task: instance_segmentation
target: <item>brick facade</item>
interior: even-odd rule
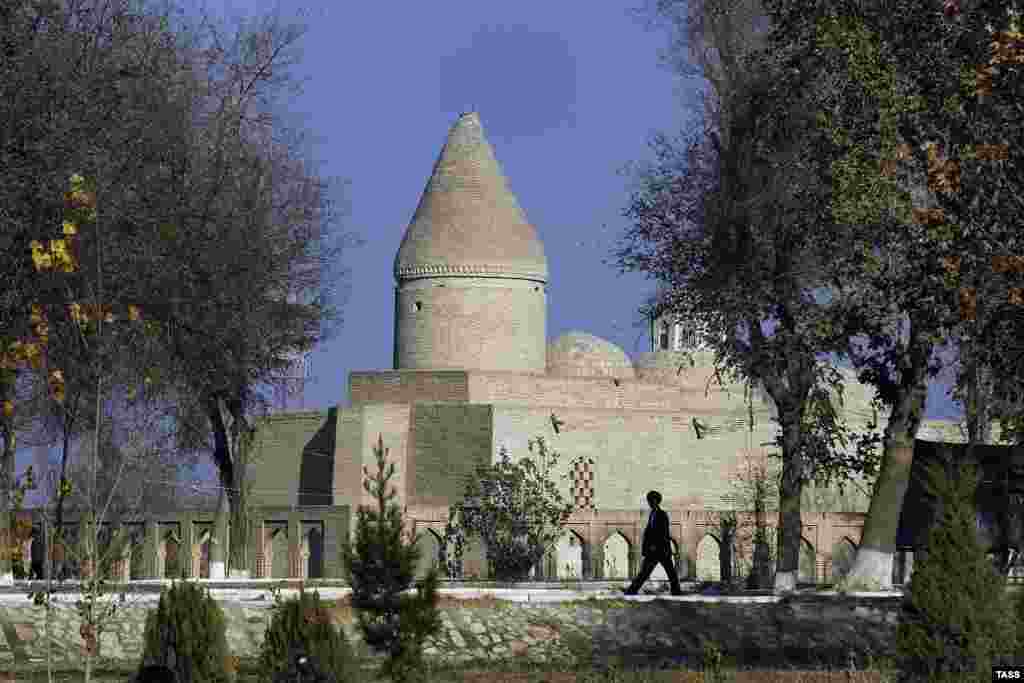
[[[545,283],[529,280],[494,278],[445,278],[420,279],[401,283],[396,290],[396,314],[394,364],[395,369],[477,369],[543,373],[545,369],[546,311]]]

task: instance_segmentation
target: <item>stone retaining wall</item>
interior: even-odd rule
[[[852,658],[861,665],[867,665],[868,657],[891,656],[900,598],[819,597],[764,598],[762,602],[751,602],[752,598],[706,597],[606,599],[591,602],[531,603],[498,602],[499,607],[446,607],[441,611],[445,627],[428,645],[428,659],[460,663],[478,659],[497,661],[535,654],[560,660],[562,652],[577,662],[617,660],[647,664],[660,660],[698,669],[704,641],[713,641],[740,664],[844,665]],[[44,608],[8,603],[0,606],[0,672],[45,668]],[[101,636],[101,660],[94,666],[98,670],[131,672],[140,661],[145,617],[155,604],[148,602],[123,607],[113,627]],[[228,641],[233,653],[249,664],[257,658],[270,615],[269,603],[221,602],[228,625]],[[55,668],[60,671],[82,671],[84,664],[78,617],[72,604],[59,605],[50,626]],[[332,607],[332,618],[346,633],[361,657],[370,655],[358,636],[350,609]],[[545,637],[537,639],[535,631],[545,628]]]

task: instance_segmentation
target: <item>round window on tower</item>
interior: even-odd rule
[[[422,302],[420,301],[416,301],[414,305],[415,311],[417,311],[417,312],[422,310]]]

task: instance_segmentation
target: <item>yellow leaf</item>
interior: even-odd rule
[[[13,415],[14,409],[14,405],[12,401],[8,400],[3,402],[3,412],[5,416],[9,417]]]
[[[962,318],[968,320],[974,320],[976,316],[976,311],[977,301],[975,288],[966,287],[959,290],[959,295],[960,313]]]
[[[52,256],[52,260],[54,267],[59,267],[65,272],[74,272],[77,268],[77,264],[73,254],[68,249],[68,243],[62,239],[50,241],[50,249]]]
[[[83,313],[81,305],[76,302],[74,302],[68,305],[70,316],[74,322],[81,324],[87,321],[87,316]]]
[[[55,400],[59,403],[63,403],[65,396],[65,386],[61,370],[53,370],[50,375],[49,384]]]
[[[925,209],[913,208],[913,217],[915,222],[924,225],[938,225],[942,223],[944,219],[944,213],[941,208]]]
[[[51,267],[51,257],[45,250],[43,246],[39,241],[33,240],[31,243],[32,255],[32,259],[37,270],[44,270]]]
[[[980,160],[986,160],[990,161],[999,160],[1004,160],[1008,159],[1008,145],[1004,144],[998,145],[994,144],[992,145],[977,145],[975,148],[976,157]]]
[[[135,305],[129,305],[128,309],[129,311],[129,316],[130,320],[134,321],[138,321],[141,317],[141,313],[139,307]]]
[[[77,227],[75,223],[71,221],[63,221],[63,233],[66,235],[76,235],[78,231]]]
[[[1024,273],[1024,257],[1017,255],[996,255],[991,258],[993,270],[999,273]]]
[[[32,304],[31,307],[30,323],[35,324],[45,321],[45,315],[42,306],[38,304]]]

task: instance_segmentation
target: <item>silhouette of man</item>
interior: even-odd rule
[[[669,579],[672,595],[682,595],[677,573],[673,564],[669,531],[669,519],[667,513],[659,508],[662,495],[656,491],[650,491],[647,495],[647,501],[651,508],[648,523],[643,533],[643,560],[640,573],[624,592],[627,595],[636,595],[658,564],[664,568]]]

